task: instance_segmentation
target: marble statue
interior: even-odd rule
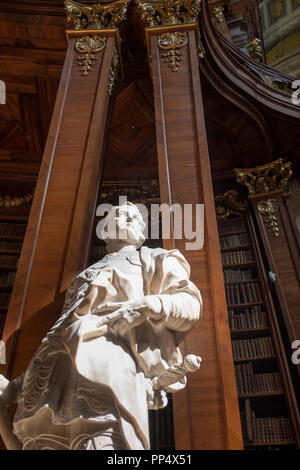
[[[190,271],[189,265],[179,250],[152,249],[142,246],[144,223],[137,207],[128,202],[123,205],[113,208],[108,215],[102,234],[107,246],[107,255],[95,264],[75,275],[67,292],[62,314],[43,340],[24,374],[10,382],[0,375],[0,432],[8,449],[47,449],[126,450],[149,449],[148,418],[148,409],[158,409],[167,405],[167,392],[175,392],[185,387],[187,373],[199,369],[201,358],[191,355],[183,360],[178,345],[199,319],[202,304],[200,292],[189,279]],[[6,408],[13,402],[17,402],[18,406],[12,426]],[[116,230],[113,237],[110,228],[115,224]]]

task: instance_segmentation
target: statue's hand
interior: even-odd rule
[[[123,335],[132,328],[137,326],[144,322],[146,317],[141,312],[137,311],[126,308],[122,308],[114,313],[118,313],[122,316],[116,320],[109,323],[108,327],[109,331],[115,335]]]
[[[123,302],[121,307],[117,302],[115,305],[116,309],[113,313],[106,316],[105,321],[109,326],[110,331],[115,334],[125,334],[130,329],[143,323],[147,317],[157,320],[161,318],[162,305],[158,297],[154,295],[152,296],[147,296],[137,299]],[[114,309],[114,302],[106,305],[105,308],[110,310]]]

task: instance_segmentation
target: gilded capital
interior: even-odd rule
[[[235,175],[237,182],[246,186],[251,197],[267,194],[273,192],[286,192],[288,181],[292,175],[291,162],[283,163],[283,159],[278,159],[272,163],[247,169],[238,168],[234,169]]]
[[[71,0],[66,0],[64,1],[67,18],[67,23],[68,27],[76,30],[89,29],[93,30],[111,28],[116,28],[126,17],[127,8],[130,0],[119,0],[109,3],[99,3],[88,4],[83,2],[79,2]]]
[[[136,0],[137,5],[141,12],[142,20],[147,27],[155,27],[176,25],[198,23],[198,15],[200,11],[200,6],[201,0],[166,0],[160,1],[150,0],[146,1],[140,0]]]

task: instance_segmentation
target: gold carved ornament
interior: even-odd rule
[[[130,0],[118,0],[114,2],[102,4],[102,3],[87,4],[70,0],[65,0],[65,7],[67,18],[67,26],[76,29],[74,30],[87,29],[94,29],[116,28],[126,17],[127,8]]]
[[[180,64],[182,58],[182,54],[179,50],[187,45],[188,41],[188,36],[186,32],[176,32],[174,33],[165,33],[157,38],[159,48],[160,48],[166,52],[161,53],[164,58],[165,56],[165,61],[168,65],[171,70],[176,72]]]
[[[257,207],[260,213],[266,215],[264,220],[268,227],[272,229],[275,237],[277,237],[279,233],[278,219],[275,214],[277,213],[278,205],[276,198],[268,197],[269,198],[264,197],[269,194],[275,194],[287,192],[288,181],[292,175],[291,162],[283,163],[283,159],[278,159],[272,163],[247,169],[234,169],[236,180],[247,187],[250,198],[258,198],[262,196],[264,198],[258,203]]]
[[[237,182],[246,186],[248,190],[250,197],[261,195],[271,192],[286,192],[288,181],[292,175],[291,162],[283,163],[283,159],[278,159],[272,163],[252,168],[244,169],[238,168],[234,169]]]
[[[249,53],[250,57],[254,59],[254,60],[261,61],[262,57],[262,47],[260,39],[256,38],[254,40],[249,43],[246,47]]]
[[[215,202],[216,216],[217,220],[226,220],[230,218],[239,216],[243,213],[249,209],[248,201],[241,199],[240,195],[238,191],[234,189],[230,189],[223,194],[219,194],[219,195],[215,197]]]
[[[112,60],[109,78],[108,87],[108,92],[109,96],[111,96],[115,87],[116,82],[118,77],[118,73],[120,65],[119,55],[118,54],[116,48],[114,48],[112,55]]]
[[[83,76],[87,75],[92,65],[94,65],[97,59],[98,58],[94,55],[104,49],[106,44],[106,39],[99,36],[84,36],[76,41],[75,46],[75,50],[79,53],[78,58],[78,63]]]
[[[218,21],[221,25],[225,20],[224,12],[224,8],[220,6],[221,7],[217,7],[211,8],[210,12],[212,16],[214,16]]]
[[[278,237],[279,233],[278,219],[277,218],[275,214],[277,213],[278,208],[277,199],[275,198],[268,198],[270,199],[263,200],[258,203],[257,207],[260,213],[264,214],[265,216],[264,221],[268,228],[272,229],[273,232],[275,237]]]
[[[147,27],[154,27],[198,23],[198,16],[200,9],[201,0],[174,0],[156,1],[154,0],[146,2],[142,0],[136,0],[137,5],[141,12],[142,21],[146,24]]]
[[[33,193],[29,193],[24,196],[16,197],[18,196],[14,197],[7,195],[3,196],[0,196],[0,207],[6,207],[4,208],[14,207],[25,204],[29,202],[33,199]]]

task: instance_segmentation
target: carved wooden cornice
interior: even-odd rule
[[[298,106],[292,102],[291,96],[293,79],[288,76],[252,59],[241,51],[236,48],[219,33],[215,29],[212,22],[210,9],[212,7],[207,0],[202,0],[201,13],[199,17],[201,36],[206,53],[206,60],[200,62],[201,71],[211,80],[211,71],[216,75],[224,77],[223,84],[223,88],[226,87],[226,83],[230,83],[237,92],[247,93],[251,100],[262,104],[275,111],[293,118],[299,119],[300,112]]]
[[[278,159],[272,163],[247,169],[237,168],[234,171],[237,182],[246,186],[249,193],[249,197],[256,197],[268,195],[271,193],[283,193],[287,191],[287,187],[288,181],[292,175],[291,162],[283,163],[283,159]]]
[[[67,26],[76,30],[88,29],[93,30],[99,30],[109,28],[117,28],[121,22],[125,20],[128,5],[131,0],[117,0],[113,2],[104,4],[102,3],[87,4],[83,2],[79,2],[71,0],[66,0],[64,1],[67,18]]]
[[[153,0],[146,1],[140,0],[136,0],[137,5],[141,12],[142,21],[144,22],[147,27],[155,27],[197,23],[198,21],[198,15],[200,11],[200,6],[201,0],[165,0],[160,2]]]

